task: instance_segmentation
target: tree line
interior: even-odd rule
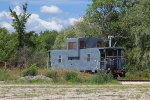
[[[60,32],[54,31],[49,31],[47,30],[43,32],[36,34],[34,31],[28,32],[25,31],[25,24],[30,16],[27,12],[27,4],[23,4],[23,12],[18,16],[15,11],[10,10],[11,15],[13,19],[12,25],[16,31],[10,34],[6,28],[0,28],[0,61],[5,61],[10,63],[16,66],[21,63],[26,63],[27,65],[33,63],[37,64],[43,67],[47,60],[47,50],[54,49],[61,49],[66,47],[65,40],[70,37],[84,37],[82,36],[91,37],[99,37],[104,39],[105,44],[106,46],[108,42],[107,35],[114,35],[113,42],[118,46],[124,47],[126,50],[125,55],[126,61],[127,71],[144,70],[150,70],[150,0],[92,0],[92,3],[88,7],[82,21],[77,23],[73,26],[70,26]]]

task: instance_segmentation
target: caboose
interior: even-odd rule
[[[96,72],[99,70],[103,70],[107,72],[111,72],[115,78],[117,78],[119,74],[120,77],[125,77],[125,69],[124,48],[118,47],[113,47],[111,46],[111,42],[112,36],[109,36],[109,46],[107,47],[104,46],[103,41],[102,39],[98,38],[82,37],[84,38],[67,38],[66,41],[66,45],[67,43],[66,49],[62,50],[50,50],[48,51],[49,55],[49,65],[54,68],[62,68],[80,71],[89,72]]]

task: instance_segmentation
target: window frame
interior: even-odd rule
[[[77,42],[68,42],[68,49],[77,49]]]
[[[89,52],[87,55],[87,62],[90,62],[91,60],[91,54]]]
[[[62,56],[60,54],[58,58],[58,63],[62,63]]]

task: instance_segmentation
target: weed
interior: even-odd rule
[[[2,69],[0,69],[0,81],[5,81],[10,79],[10,76],[6,70]]]
[[[73,71],[68,71],[64,73],[64,77],[66,81],[75,82],[81,82],[81,79],[79,78],[77,73]]]
[[[59,77],[57,71],[51,70],[52,71],[48,71],[46,74],[47,77],[52,78],[54,82],[57,82]]]
[[[102,71],[97,72],[92,78],[91,76],[91,79],[89,80],[91,83],[98,84],[110,83],[114,80],[112,75],[110,74],[108,74]]]
[[[36,76],[37,74],[37,68],[35,64],[31,64],[31,66],[30,66],[26,69],[23,71],[23,76]]]

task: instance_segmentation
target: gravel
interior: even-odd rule
[[[141,85],[51,85],[47,84],[31,85],[33,84],[26,85],[22,85],[12,84],[6,85],[2,84],[4,85],[0,85],[0,100],[73,100],[71,99],[76,100],[150,100],[150,86],[149,84]]]

